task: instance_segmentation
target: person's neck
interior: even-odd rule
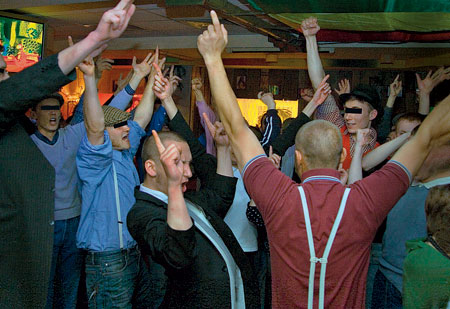
[[[148,177],[147,176],[142,184],[142,185],[149,189],[161,192],[167,195],[168,195],[167,188],[162,188],[162,186],[152,179]]]
[[[420,181],[422,183],[427,183],[440,178],[450,177],[450,170],[446,170],[448,171],[441,172],[433,175],[427,178]]]
[[[56,133],[56,131],[51,131],[44,129],[46,128],[38,127],[38,131],[50,141],[52,141]]]

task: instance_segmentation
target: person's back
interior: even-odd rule
[[[352,185],[348,201],[331,250],[327,265],[327,274],[325,284],[325,307],[332,306],[352,308],[363,307],[365,292],[365,283],[369,261],[371,243],[378,227],[389,210],[409,185],[408,174],[396,163],[390,163],[387,167],[363,180]],[[271,163],[261,159],[251,165],[245,172],[244,180],[251,196],[255,187],[277,187],[276,191],[269,191],[263,196],[259,195],[255,200],[263,216],[271,246],[273,300],[273,305],[277,307],[302,307],[308,297],[309,257],[304,215],[297,184],[288,177],[269,168]],[[340,183],[338,171],[330,169],[318,169],[308,171],[301,176],[308,206],[317,258],[322,256],[339,208],[340,203],[346,187]],[[315,290],[318,292],[320,268],[317,264],[315,276]],[[252,176],[258,169],[258,178]],[[392,180],[388,182],[381,179],[387,177]],[[319,302],[316,296],[315,305]]]

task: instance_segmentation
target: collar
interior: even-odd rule
[[[37,138],[46,143],[46,144],[53,145],[58,141],[59,135],[59,130],[57,130],[51,141],[45,136],[42,134],[40,132],[37,128],[35,132],[34,132]]]
[[[414,186],[424,187],[427,189],[431,189],[431,188],[436,186],[450,184],[450,176],[448,177],[444,177],[440,178],[424,183],[419,182],[415,182],[411,185]]]
[[[160,191],[154,190],[144,186],[145,185],[141,184],[139,189],[140,191],[148,194],[168,204],[168,196],[164,193]]]
[[[302,177],[302,182],[303,184],[310,181],[320,180],[325,181],[330,181],[337,182],[341,183],[339,176],[340,176],[338,171],[334,169],[324,168],[322,169],[314,169],[303,173],[301,179]]]

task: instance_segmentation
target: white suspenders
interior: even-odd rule
[[[115,190],[116,207],[117,213],[118,223],[119,239],[120,245],[120,249],[123,249],[123,236],[122,229],[123,223],[121,218],[120,205],[119,193],[117,177],[116,169],[114,163],[115,162],[112,163],[113,169],[114,184]]]
[[[319,293],[319,307],[320,309],[324,308],[325,280],[326,269],[327,261],[335,236],[344,212],[348,196],[350,192],[350,188],[346,188],[343,196],[341,202],[337,216],[334,223],[322,258],[316,258],[309,214],[307,203],[304,191],[301,185],[298,188],[300,193],[304,216],[308,240],[308,244],[310,253],[310,272],[309,276],[308,299],[308,309],[313,309],[314,286],[315,268],[317,262],[321,263]]]

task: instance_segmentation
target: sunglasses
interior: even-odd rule
[[[114,128],[117,128],[127,125],[127,121],[124,121],[113,125]]]

